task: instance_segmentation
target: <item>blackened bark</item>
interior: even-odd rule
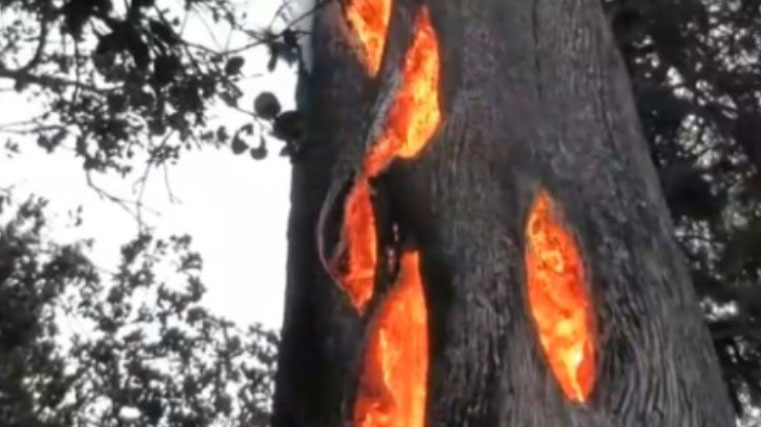
[[[392,212],[420,245],[431,329],[431,368],[428,391],[428,426],[468,426],[537,427],[568,426],[727,427],[733,424],[728,397],[683,259],[673,240],[673,229],[638,122],[625,70],[613,43],[598,0],[470,0],[427,1],[441,49],[443,123],[426,150],[412,161],[398,161],[381,180],[393,205],[379,210]],[[314,227],[325,197],[344,189],[382,117],[407,43],[412,14],[398,10],[412,1],[396,4],[396,28],[392,30],[382,71],[375,81],[366,75],[346,41],[351,39],[337,3],[317,13],[313,35],[315,64],[311,81],[316,148],[310,149],[302,163],[294,165],[286,312],[275,403],[274,427],[342,425],[351,399],[365,322],[357,316],[318,263]],[[540,188],[546,189],[562,209],[566,223],[574,231],[586,263],[597,322],[597,383],[588,402],[580,406],[566,400],[547,366],[527,306],[524,264],[524,229],[529,206]]]
[[[540,0],[517,2],[493,0],[478,2],[455,1],[429,2],[444,56],[445,124],[422,157],[394,171],[398,209],[419,238],[433,330],[428,424],[432,426],[729,426],[733,425],[727,394],[683,259],[673,241],[673,230],[637,118],[625,70],[611,38],[598,0]],[[565,399],[546,365],[527,307],[524,265],[524,230],[528,209],[539,188],[546,188],[562,208],[569,226],[574,229],[586,261],[598,327],[598,382],[587,405],[575,405]]]

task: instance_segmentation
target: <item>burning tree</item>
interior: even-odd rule
[[[294,166],[287,303],[275,400],[274,426],[556,426],[730,426],[733,420],[729,400],[685,264],[673,240],[673,227],[636,113],[627,76],[598,1],[487,2],[352,0],[324,5],[315,16],[312,44],[314,64],[305,86],[310,152]]]

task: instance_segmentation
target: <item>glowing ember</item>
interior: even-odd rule
[[[595,382],[595,351],[592,310],[587,294],[586,278],[583,262],[573,236],[556,216],[552,200],[546,192],[542,191],[533,205],[528,221],[526,233],[527,242],[526,259],[529,304],[540,338],[541,344],[548,358],[550,367],[566,396],[573,401],[585,402]]]
[[[347,273],[342,278],[341,283],[348,294],[353,305],[359,312],[363,312],[373,293],[375,270],[377,259],[377,243],[375,231],[375,219],[370,194],[370,186],[368,180],[360,177],[354,185],[349,193],[345,207],[345,223],[343,239],[346,241],[348,250]]]
[[[342,285],[349,295],[354,307],[362,313],[373,294],[375,268],[377,257],[377,238],[375,232],[375,220],[370,197],[370,188],[367,178],[380,174],[394,157],[410,158],[418,154],[429,140],[440,119],[438,99],[439,60],[438,45],[427,8],[423,7],[416,21],[413,41],[405,57],[402,86],[395,97],[383,135],[373,146],[365,158],[363,174],[355,183],[346,202],[343,236],[348,248],[347,272],[341,277]],[[376,35],[382,34],[384,39],[388,17],[381,19],[380,15],[386,16],[391,4],[386,0],[376,2],[365,0],[355,0],[349,10],[349,19],[359,20],[354,25],[359,29],[362,25],[376,30],[364,32],[363,40],[376,40]],[[372,57],[375,44],[368,42],[368,62],[379,61],[380,57]],[[377,9],[383,12],[376,16],[369,12]]]
[[[365,168],[369,176],[373,176],[382,171],[394,157],[410,158],[416,156],[425,146],[439,123],[441,115],[438,98],[439,70],[440,64],[437,38],[431,24],[428,10],[423,6],[415,24],[414,39],[405,57],[402,85],[397,94],[389,114],[387,125],[381,137],[373,146],[365,161]]]
[[[365,51],[364,57],[366,66],[370,74],[374,75],[378,72],[386,40],[387,31],[389,23],[391,10],[391,0],[353,0],[347,5],[346,14],[347,19],[359,38]]]
[[[354,407],[354,426],[359,427],[423,427],[425,416],[426,382],[428,367],[428,348],[427,315],[422,283],[419,271],[419,256],[417,252],[407,252],[402,255],[400,273],[398,281],[380,307],[377,316],[373,321]]]

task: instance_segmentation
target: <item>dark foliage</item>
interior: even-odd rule
[[[87,242],[59,245],[45,238],[44,201],[31,199],[10,211],[6,195],[0,201],[0,213],[6,219],[0,228],[0,425],[8,427],[129,426],[267,426],[277,343],[277,335],[256,325],[244,330],[211,313],[200,304],[205,289],[198,276],[202,258],[190,250],[189,236],[158,240],[146,234],[123,246],[118,270],[107,274],[92,264],[86,254]]]
[[[150,0],[132,0],[116,6],[112,0],[88,0],[44,1],[4,0],[0,4],[3,14],[14,19],[0,30],[0,80],[11,81],[16,89],[45,101],[44,114],[2,131],[35,135],[39,145],[52,152],[67,142],[82,159],[85,171],[129,173],[135,166],[135,153],[147,154],[149,164],[156,165],[177,159],[183,151],[208,145],[219,146],[231,142],[217,137],[209,118],[209,111],[216,106],[247,116],[247,126],[255,127],[257,139],[269,134],[272,120],[279,111],[270,100],[264,110],[238,105],[243,94],[237,83],[246,75],[244,56],[257,46],[269,47],[271,70],[281,58],[294,65],[299,56],[298,38],[303,35],[289,28],[282,31],[254,30],[245,27],[245,11],[228,0],[184,1],[169,9],[159,7]],[[186,32],[188,18],[203,20],[211,31],[243,37],[247,42],[233,48],[201,44]],[[253,158],[261,158],[266,150],[258,150]],[[282,9],[278,15],[286,15],[287,9]]]
[[[733,390],[738,411],[746,397],[757,406],[761,401],[761,284],[761,176],[761,3],[754,0],[613,0],[606,3],[617,41],[624,55],[633,83],[641,119],[652,150],[673,217],[677,224],[677,235],[692,268],[694,283],[704,304],[726,380]]]

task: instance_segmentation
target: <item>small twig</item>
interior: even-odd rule
[[[22,126],[27,125],[35,124],[37,123],[34,118],[29,120],[26,120],[14,122],[12,122],[0,124],[0,129],[8,127]]]
[[[190,10],[191,9],[186,9],[185,16],[184,14],[183,20],[181,25],[180,30],[178,35],[181,37],[184,32],[189,18]]]
[[[21,80],[26,83],[34,84],[45,87],[60,86],[68,86],[78,88],[92,92],[98,93],[104,90],[93,85],[83,83],[79,81],[65,78],[46,75],[36,75],[25,72],[8,70],[0,64],[0,79],[8,79]]]
[[[143,200],[145,191],[147,184],[148,178],[153,165],[148,161],[143,174],[134,184],[140,183],[140,188],[138,194],[136,202],[138,219],[139,223],[143,223],[142,214]]]
[[[149,158],[142,176],[133,184],[133,191],[135,191],[135,187],[139,185],[138,197],[136,201],[137,213],[139,217],[139,220],[142,224],[142,216],[143,200],[150,172],[156,165],[153,158]],[[155,149],[160,150],[166,146],[171,136],[174,136],[175,131],[171,131],[165,135],[158,147]],[[153,137],[149,135],[148,139],[149,141],[148,150],[150,154],[153,147],[152,141]]]
[[[56,130],[60,130],[65,129],[65,126],[59,125],[38,126],[28,129],[13,129],[12,126],[2,125],[0,128],[0,133],[14,134],[19,135],[25,135],[36,134],[47,131]]]
[[[74,68],[76,81],[81,81],[80,58],[79,42],[74,38]],[[74,106],[79,96],[80,91],[80,87],[75,87],[74,91],[73,91],[70,103],[71,106]]]
[[[275,22],[289,4],[291,0],[282,0],[281,4],[276,11],[268,27],[272,27],[275,23]]]
[[[279,32],[271,34],[269,37],[264,37],[260,35],[255,31],[238,28],[249,36],[255,39],[256,41],[245,45],[238,48],[226,51],[225,53],[228,54],[238,53],[270,42],[279,38],[287,31],[293,31],[293,27],[305,19],[309,17],[327,5],[336,0],[324,0],[320,1],[317,1],[313,7],[296,18],[287,24],[285,28]],[[298,31],[297,34],[309,34],[307,31]]]
[[[86,171],[86,177],[87,183],[90,188],[94,190],[99,197],[114,203],[118,205],[134,218],[135,218],[138,224],[138,231],[142,232],[149,228],[142,220],[142,210],[147,207],[139,201],[133,201],[116,196],[112,194],[96,184],[94,182],[90,171]],[[152,213],[156,215],[160,215],[160,213],[152,209],[147,209]],[[136,207],[132,209],[131,204]]]
[[[182,203],[175,195],[171,187],[169,180],[169,176],[167,164],[163,163],[162,165],[164,178],[165,188],[167,192],[171,204]]]
[[[197,16],[207,31],[208,34],[213,42],[217,47],[217,48],[221,50],[222,48],[221,44],[220,44],[215,35],[213,30],[208,23],[199,12],[195,11]]]

